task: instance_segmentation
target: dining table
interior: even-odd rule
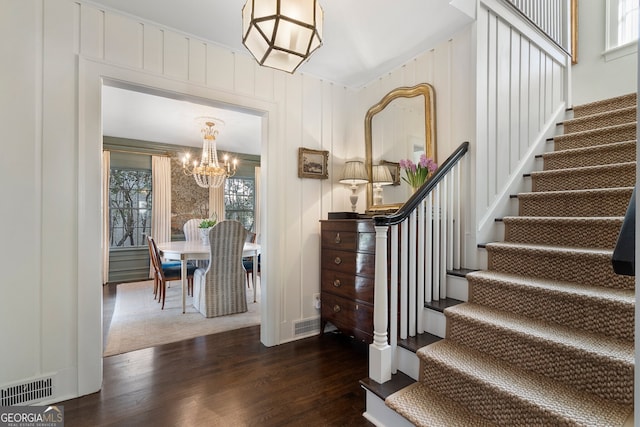
[[[176,241],[160,243],[157,244],[161,256],[167,260],[179,260],[181,264],[182,308],[184,314],[186,310],[187,269],[187,264],[188,260],[209,260],[210,256],[210,244],[203,244],[201,240],[192,240],[190,241]],[[258,265],[257,258],[260,253],[261,248],[259,244],[245,241],[243,249],[243,257],[253,257],[253,265]]]

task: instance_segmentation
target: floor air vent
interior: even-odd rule
[[[320,317],[299,321],[294,324],[294,336],[307,335],[312,333],[316,333],[320,327]]]
[[[44,398],[51,397],[53,393],[53,381],[51,377],[41,379],[0,389],[0,406],[7,406],[28,404],[43,400]]]

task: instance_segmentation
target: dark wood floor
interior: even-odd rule
[[[253,426],[372,426],[361,416],[365,409],[365,395],[358,381],[367,376],[367,346],[353,341],[341,335],[332,333],[267,348],[259,342],[259,326],[237,330],[183,341],[104,358],[103,389],[98,393],[59,403],[64,406],[66,426]]]

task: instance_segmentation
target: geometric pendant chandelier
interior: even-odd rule
[[[248,0],[242,10],[243,30],[243,43],[260,65],[273,68],[292,73],[322,44],[323,11],[317,0]]]

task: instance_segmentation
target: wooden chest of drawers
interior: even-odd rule
[[[321,220],[321,331],[324,331],[327,322],[333,324],[338,330],[359,340],[370,343],[373,339],[373,309],[375,254],[375,231],[371,220],[340,219],[342,220]]]

